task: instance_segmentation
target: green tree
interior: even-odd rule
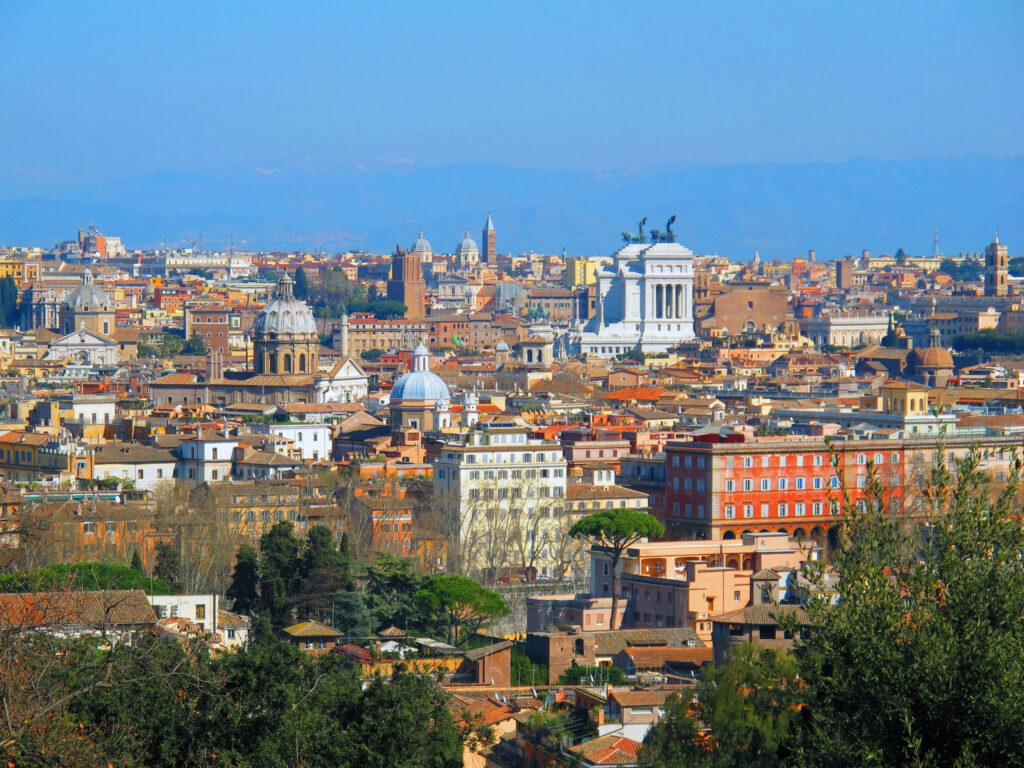
[[[365,360],[372,362],[375,362],[379,361],[383,354],[383,350],[377,349],[367,349],[360,352],[360,357]]]
[[[160,347],[160,357],[169,358],[176,356],[181,353],[185,345],[184,339],[180,336],[172,334],[165,334]]]
[[[364,595],[354,591],[340,591],[334,594],[329,608],[331,620],[335,628],[341,630],[349,637],[366,637],[372,635],[371,617],[366,605]]]
[[[138,549],[133,549],[130,561],[130,566],[131,570],[141,573],[144,571],[143,563]]]
[[[416,594],[416,601],[425,609],[439,612],[445,617],[447,642],[456,645],[464,641],[487,621],[508,614],[509,610],[503,599],[496,593],[487,589],[466,576],[439,574],[430,577]]]
[[[249,545],[241,545],[238,550],[230,584],[225,594],[228,599],[232,600],[232,611],[251,616],[259,604],[259,580],[258,557],[255,548]]]
[[[7,328],[11,328],[17,325],[19,321],[20,311],[18,301],[18,289],[12,277],[8,276],[0,279],[0,326]]]
[[[181,558],[178,546],[174,542],[162,541],[156,544],[156,560],[154,570],[154,577],[168,583],[174,592],[178,592],[180,588]]]
[[[801,678],[809,692],[806,721],[800,732],[798,760],[807,765],[1024,765],[1019,736],[1024,727],[1024,599],[1024,542],[1019,457],[1007,482],[995,484],[979,450],[951,463],[940,449],[911,525],[888,514],[879,480],[871,477],[866,508],[861,511],[846,498],[834,563],[841,576],[838,586],[838,604],[813,599],[807,607],[813,631],[799,641],[796,651]],[[820,566],[808,570],[813,583],[822,581]]]
[[[159,356],[161,352],[160,348],[157,347],[144,342],[139,342],[137,345],[136,353],[139,358],[153,358]]]
[[[617,667],[597,667],[585,665],[575,665],[568,668],[559,676],[558,684],[565,685],[574,685],[587,684],[592,681],[599,682],[605,682],[615,685],[626,684],[627,680],[624,671]]]
[[[715,764],[714,757],[706,746],[697,722],[690,714],[692,691],[682,695],[675,693],[670,694],[665,701],[664,714],[657,724],[651,728],[644,740],[644,745],[638,753],[638,764],[644,768],[709,768]]]
[[[280,630],[292,621],[292,599],[301,585],[300,558],[300,543],[294,534],[293,525],[289,522],[282,521],[277,523],[261,537],[260,550],[260,602],[262,609],[268,612],[275,630]]]
[[[569,531],[569,535],[575,538],[589,539],[594,545],[607,548],[611,556],[612,588],[612,604],[610,630],[618,627],[619,579],[619,562],[624,551],[635,543],[644,538],[655,538],[664,535],[664,527],[656,518],[649,514],[626,508],[617,508],[598,512],[578,520]]]
[[[907,264],[908,256],[902,248],[899,248],[896,253],[894,257],[895,263],[900,266]]]
[[[86,591],[105,590],[140,589],[152,594],[171,594],[172,586],[155,575],[152,579],[139,570],[118,563],[100,562],[84,562],[72,564],[56,564],[9,574],[0,574],[0,593],[47,591],[70,589]]]
[[[309,296],[310,291],[307,277],[303,267],[300,266],[295,270],[293,292],[295,297],[302,300],[306,300]]]
[[[205,356],[210,353],[210,349],[203,339],[198,333],[194,333],[184,344],[182,348],[182,354],[200,356]]]
[[[547,684],[549,676],[548,666],[544,664],[535,664],[528,655],[514,646],[511,651],[510,668],[511,685],[516,686],[531,686]]]
[[[308,531],[299,566],[301,585],[294,601],[301,616],[313,616],[322,619],[329,610],[331,604],[338,592],[354,590],[355,586],[348,560],[334,544],[333,532],[324,525],[316,525]]]
[[[385,553],[379,553],[373,563],[365,568],[363,579],[365,587],[365,598],[374,628],[378,630],[393,626],[408,630],[416,630],[429,634],[438,628],[437,613],[416,599],[416,595],[424,586],[425,578],[414,570],[414,561],[410,558],[405,558]]]

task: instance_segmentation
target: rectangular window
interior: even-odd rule
[[[725,480],[725,492],[735,492],[735,480]]]
[[[744,507],[744,517],[748,519],[753,518],[754,514],[754,506],[751,504],[745,504]]]
[[[788,504],[784,503],[780,503],[778,506],[778,517],[784,517],[788,516]]]
[[[795,505],[795,516],[805,516],[806,512],[806,508],[805,503],[797,502]]]
[[[821,515],[823,512],[823,504],[820,502],[814,502],[812,506],[812,513],[815,515]]]
[[[786,467],[787,463],[787,456],[785,455],[780,455],[779,458],[779,466],[782,467]]]
[[[830,484],[832,488],[839,488],[840,486],[839,477],[835,476],[831,478]]]
[[[764,478],[761,480],[760,487],[761,491],[771,491],[771,483],[770,479]]]
[[[758,633],[760,640],[775,640],[777,632],[776,627],[769,625],[760,625]]]
[[[795,479],[795,490],[804,490],[806,485],[806,478],[800,477]]]
[[[753,483],[752,479],[743,479],[743,491],[753,491]]]
[[[778,482],[778,489],[782,491],[788,490],[788,478],[780,478]]]
[[[801,467],[799,466],[803,466],[804,462],[804,456],[802,455],[798,455],[794,458],[796,458],[796,466]]]
[[[684,466],[688,467],[692,467],[693,465],[693,457],[689,455],[687,455],[684,460]]]
[[[761,467],[770,467],[770,455],[765,455],[761,457]]]
[[[688,477],[684,479],[684,490],[688,491],[692,490],[692,479]]]
[[[762,503],[760,506],[761,517],[768,517],[770,513],[770,507],[768,503]]]
[[[813,489],[823,489],[823,479],[820,477],[813,477]]]
[[[749,468],[753,467],[753,457],[748,456],[743,458],[743,468]]]
[[[698,478],[696,482],[696,491],[705,491],[705,482],[703,478]]]
[[[196,604],[196,620],[202,620],[206,618],[206,606],[202,604]]]
[[[705,468],[706,464],[706,460],[704,456],[699,456],[697,459],[697,467],[700,468]]]
[[[814,466],[823,466],[824,462],[824,457],[821,455],[814,455],[813,462]]]
[[[735,507],[732,505],[726,505],[724,509],[724,515],[725,519],[734,519],[735,515]]]

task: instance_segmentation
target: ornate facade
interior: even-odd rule
[[[84,330],[107,337],[112,336],[115,325],[115,316],[114,309],[107,294],[95,285],[91,271],[87,267],[84,271],[82,284],[70,293],[60,306],[60,332],[67,335],[79,330]]]
[[[304,302],[294,297],[293,292],[294,281],[286,274],[282,278],[271,301],[260,314],[253,328],[253,343],[254,353],[253,368],[255,375],[270,375],[315,374],[319,372],[318,361],[319,338],[312,312]]]
[[[597,275],[597,313],[588,322],[581,335],[580,346],[582,353],[603,357],[611,357],[633,350],[645,352],[664,352],[679,343],[694,338],[693,305],[693,253],[677,243],[628,244],[616,253],[611,267],[602,269]]]

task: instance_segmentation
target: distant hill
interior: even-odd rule
[[[233,233],[237,247],[271,249],[309,248],[390,250],[397,242],[408,248],[422,229],[436,251],[452,251],[466,227],[477,240],[488,210],[494,214],[499,250],[604,254],[618,248],[621,233],[647,215],[649,228],[662,228],[668,216],[675,213],[678,240],[698,253],[722,253],[743,261],[759,250],[763,258],[789,258],[815,247],[821,260],[867,249],[875,252],[931,253],[934,228],[938,227],[942,252],[982,251],[997,227],[1012,253],[1024,253],[1024,157],[971,157],[892,162],[863,160],[829,163],[665,167],[616,172],[546,171],[491,165],[365,168],[355,163],[284,163],[264,168],[228,168],[202,173],[156,173],[122,178],[68,177],[23,173],[0,174],[0,244],[51,246],[91,221],[106,233],[121,235],[129,247],[147,247],[202,238],[209,247],[225,247]]]

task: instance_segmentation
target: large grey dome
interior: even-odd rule
[[[423,232],[420,232],[418,237],[411,249],[412,253],[423,254],[427,254],[432,255],[432,249],[430,244],[424,236]]]
[[[476,242],[472,238],[468,230],[467,230],[463,238],[458,245],[456,251],[457,255],[469,254],[471,253],[475,255],[479,253],[479,250]]]
[[[109,297],[99,288],[94,283],[91,271],[87,267],[83,273],[83,283],[68,295],[64,302],[64,307],[87,311],[92,310],[109,309],[110,303]]]
[[[267,304],[257,318],[253,328],[254,333],[262,335],[269,334],[317,334],[314,315],[304,301],[295,298],[293,294],[294,281],[286,273],[278,285],[273,300]]]
[[[414,362],[413,371],[406,374],[399,378],[392,388],[389,401],[400,404],[404,400],[421,401],[450,401],[450,394],[447,386],[441,378],[429,370],[429,353],[426,347],[421,343],[413,352]]]

